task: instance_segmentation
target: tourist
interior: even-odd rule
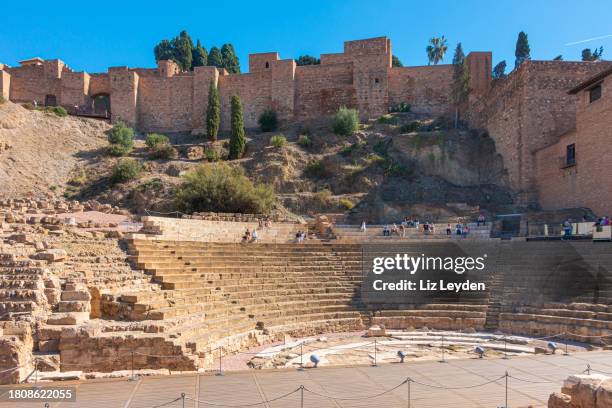
[[[252,242],[257,243],[258,241],[258,236],[257,229],[254,229],[252,233]]]
[[[426,236],[429,232],[429,225],[426,221],[423,225],[423,232]]]
[[[563,223],[563,230],[564,234],[562,238],[563,239],[568,239],[571,237],[572,233],[572,226],[571,219],[567,218]]]
[[[458,236],[462,236],[463,231],[463,227],[461,223],[457,223],[455,228],[456,230],[456,235]]]
[[[397,224],[393,223],[395,224],[392,224],[391,229],[391,234],[395,234],[399,236],[400,234],[399,235],[399,230]]]
[[[452,232],[452,227],[450,223],[448,223],[446,229],[446,234],[447,236],[451,236]]]
[[[366,223],[365,219],[364,222],[363,220],[360,227],[360,231],[365,233],[367,230]]]
[[[271,226],[271,222],[267,217],[264,223],[264,227],[267,229],[269,229]]]
[[[243,242],[247,242],[246,243],[250,242],[251,237],[251,233],[248,227],[247,227],[243,236]]]
[[[259,227],[259,229],[263,229],[264,225],[264,221],[263,219],[259,219],[258,225]]]
[[[482,224],[484,226],[486,224],[485,219],[484,213],[483,215],[482,213],[478,216],[477,221],[477,226],[480,226]]]
[[[604,216],[602,222],[602,226],[609,226],[610,224],[610,220],[608,216]]]
[[[470,231],[470,229],[468,225],[467,224],[463,227],[462,232],[462,237],[465,238],[467,237]]]
[[[435,234],[435,225],[432,221],[432,223],[430,223],[430,227],[429,228],[430,232],[432,235]]]
[[[383,236],[390,236],[390,232],[388,224],[385,224],[383,227]]]

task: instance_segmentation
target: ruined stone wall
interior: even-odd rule
[[[453,65],[437,65],[435,66],[407,67],[393,67],[388,69],[389,85],[389,105],[392,106],[402,102],[410,103],[412,112],[435,115],[444,115],[449,113],[452,107],[448,96],[451,90]]]
[[[609,145],[612,122],[612,76],[608,76],[602,83],[602,97],[590,104],[588,89],[575,94],[577,108],[576,121],[576,130],[562,136],[560,140],[553,145],[536,152],[538,195],[541,205],[546,209],[557,209],[575,207],[589,207],[598,215],[612,215],[612,164],[609,153],[604,146]],[[576,147],[576,164],[568,167],[565,162],[567,146],[574,143]]]
[[[86,73],[82,72],[65,72],[62,74],[61,85],[61,97],[58,103],[65,106],[81,106],[86,105],[88,101],[90,76]]]
[[[516,191],[518,202],[526,204],[536,202],[535,151],[555,143],[560,135],[572,129],[575,125],[575,101],[566,91],[604,68],[603,63],[591,63],[556,61],[527,61],[506,78],[498,82],[482,97],[473,97],[471,109],[467,117],[471,126],[486,129],[495,142],[497,150],[503,157],[508,173],[509,187]]]
[[[137,103],[138,97],[139,75],[135,72],[130,70],[126,67],[109,68],[110,85],[111,91],[111,108],[113,113],[112,118],[113,122],[122,121],[134,126],[138,126],[137,119]]]
[[[56,95],[58,100],[61,92],[61,85],[59,77],[47,76],[46,67],[42,65],[29,65],[16,68],[10,68],[11,79],[10,100],[14,102],[25,102],[32,103],[35,101],[40,105],[44,104],[46,95]]]
[[[140,75],[138,91],[138,123],[140,127],[150,132],[188,132],[192,130],[193,105],[193,81],[194,77],[193,73],[184,73],[166,78],[158,75]],[[112,107],[114,112],[116,108],[113,94]]]
[[[332,115],[340,106],[357,107],[357,102],[353,82],[353,68],[351,62],[341,64],[301,66],[296,68],[295,77],[295,117],[299,120]]]
[[[268,69],[252,73],[237,75],[223,75],[219,76],[219,85],[221,104],[221,129],[226,130],[230,130],[231,97],[235,95],[239,96],[242,104],[245,128],[253,128],[258,126],[258,117],[264,110],[270,108],[272,104],[271,93],[272,70]]]

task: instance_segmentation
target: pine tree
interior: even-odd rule
[[[207,135],[209,140],[214,141],[217,139],[217,136],[220,125],[220,114],[221,114],[219,93],[217,88],[211,80],[209,88],[208,99],[208,105],[206,115],[206,123]]]
[[[506,62],[507,61],[503,60],[497,64],[493,69],[492,75],[493,79],[500,79],[504,77],[505,77]]]
[[[468,69],[461,43],[458,43],[453,57],[453,76],[452,99],[454,104],[458,106],[466,102],[470,93],[469,84],[470,78]]]
[[[238,58],[235,53],[233,46],[229,43],[222,45],[221,54],[223,63],[223,67],[225,67],[228,72],[233,74],[240,73],[240,67]]]
[[[316,65],[320,64],[320,59],[317,58],[309,55],[302,55],[296,60],[295,60],[297,66]]]
[[[515,68],[519,68],[517,67],[526,60],[530,60],[530,48],[527,35],[525,32],[521,31],[518,36],[515,52]]]
[[[231,99],[231,134],[229,150],[229,159],[239,159],[244,153],[246,142],[243,115],[240,98],[234,94]]]
[[[163,60],[175,60],[174,48],[169,40],[164,39],[154,47],[154,53],[156,62]]]
[[[403,65],[400,59],[396,55],[392,55],[392,67],[403,67]]]
[[[554,59],[553,57],[553,61],[563,61],[563,56],[561,55],[556,56]]]
[[[594,51],[590,51],[592,50],[588,48],[583,49],[581,53],[582,61],[596,61],[600,60],[603,53],[603,47],[599,47],[599,49],[595,48]]]
[[[206,66],[208,61],[208,55],[206,49],[201,46],[201,42],[198,38],[196,46],[192,51],[192,65],[193,67],[202,66]]]
[[[208,56],[208,65],[210,66],[214,66],[220,68],[224,67],[223,66],[223,58],[220,51],[217,47],[213,46],[210,50],[210,52]]]
[[[175,60],[180,67],[184,71],[188,71],[192,69],[192,56],[193,42],[191,38],[187,32],[184,30],[173,40],[172,44],[175,50]]]

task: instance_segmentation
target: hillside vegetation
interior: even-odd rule
[[[277,211],[306,215],[321,213],[343,213],[354,220],[367,219],[374,221],[393,220],[412,214],[435,217],[453,215],[480,206],[493,211],[512,207],[512,194],[504,188],[505,174],[503,163],[490,137],[474,131],[452,129],[445,120],[404,113],[389,114],[359,126],[357,130],[346,135],[338,135],[331,120],[285,125],[272,132],[248,130],[245,154],[240,159],[229,160],[229,135],[222,135],[214,142],[192,135],[137,135],[132,147],[119,153],[108,142],[111,126],[101,121],[80,119],[27,110],[17,105],[6,103],[0,106],[0,142],[5,141],[12,147],[0,154],[0,179],[7,187],[1,193],[8,195],[50,191],[79,199],[96,199],[142,212],[146,209],[161,211],[199,209],[215,209],[208,199],[202,208],[197,198],[186,204],[184,189],[189,189],[189,197],[205,196],[209,190],[225,200],[216,210],[237,210],[241,203],[261,202],[265,190],[265,205],[249,205],[248,211],[269,208],[271,199]],[[207,170],[199,170],[201,174],[227,174],[224,163],[241,169],[248,179],[238,182],[233,189],[241,194],[233,204],[214,177],[205,182],[196,181],[199,165],[207,163]]]

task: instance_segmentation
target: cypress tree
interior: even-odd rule
[[[234,94],[231,99],[231,134],[229,150],[229,159],[239,159],[244,153],[246,142],[243,115],[240,98]]]
[[[198,39],[195,47],[192,51],[192,65],[193,67],[202,66],[206,66],[208,62],[208,55],[206,49],[201,46],[201,43],[199,39]]]
[[[238,58],[235,53],[233,46],[229,43],[222,45],[221,54],[223,63],[223,67],[225,67],[228,72],[233,74],[240,73],[240,67]]]
[[[530,48],[527,35],[525,32],[521,31],[518,36],[515,52],[515,69],[523,62],[530,59]]]
[[[208,104],[206,116],[206,123],[207,135],[209,140],[214,141],[217,139],[217,136],[220,125],[220,113],[221,115],[219,93],[217,88],[212,81],[210,83],[208,97]]]
[[[467,101],[469,94],[469,69],[468,69],[461,43],[458,43],[456,47],[453,59],[453,84],[452,95],[453,103],[457,106]]]
[[[210,50],[210,52],[208,56],[208,65],[210,66],[214,66],[220,68],[224,67],[223,66],[223,59],[220,51],[217,47],[213,46]]]
[[[177,63],[183,71],[188,71],[192,69],[192,56],[193,42],[191,38],[184,29],[173,41],[173,46],[175,50],[175,58]]]

